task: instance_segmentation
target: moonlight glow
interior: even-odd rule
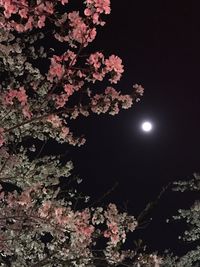
[[[146,121],[142,123],[142,130],[146,132],[150,132],[152,129],[152,124],[150,122]]]

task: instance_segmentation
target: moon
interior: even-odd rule
[[[152,123],[148,121],[144,121],[141,126],[142,130],[145,132],[151,132],[152,128],[153,128]]]

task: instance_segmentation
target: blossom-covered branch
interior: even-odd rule
[[[135,217],[119,211],[115,204],[110,204],[105,207],[93,207],[87,204],[87,197],[82,198],[82,207],[77,207],[77,202],[80,198],[76,189],[72,188],[64,188],[72,178],[72,173],[73,166],[71,161],[65,162],[58,156],[42,155],[32,143],[37,142],[47,142],[51,139],[60,143],[66,142],[75,145],[82,145],[86,140],[82,137],[74,137],[69,122],[80,116],[88,116],[93,113],[98,114],[107,113],[114,116],[122,109],[128,109],[143,96],[143,86],[136,84],[125,94],[113,87],[121,79],[124,69],[121,59],[116,55],[105,55],[98,50],[85,55],[84,49],[95,39],[98,27],[105,25],[102,17],[111,13],[110,0],[86,0],[82,3],[79,10],[73,10],[73,1],[63,0],[50,1],[44,0],[0,0],[0,106],[0,238],[0,266],[24,267],[29,266],[96,266],[102,262],[108,266],[112,265],[137,266],[160,266],[162,260],[155,254],[149,254],[143,251],[124,249],[124,245],[129,233],[137,229],[138,223]],[[104,86],[98,86],[103,80]],[[12,185],[14,189],[5,189]],[[27,139],[31,144],[27,144]]]

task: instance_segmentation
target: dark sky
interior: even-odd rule
[[[199,151],[200,147],[199,102],[199,69],[197,65],[199,49],[199,26],[196,12],[197,7],[193,6],[194,1],[166,1],[126,0],[120,1],[112,0],[112,13],[107,19],[107,25],[100,29],[95,44],[90,46],[91,52],[95,50],[102,50],[107,54],[117,54],[122,58],[125,66],[125,73],[117,87],[125,93],[131,88],[134,83],[142,84],[145,88],[144,97],[130,110],[121,112],[118,116],[93,116],[89,118],[79,120],[74,131],[80,134],[85,134],[88,142],[81,148],[70,149],[68,157],[74,161],[76,173],[83,179],[82,189],[96,200],[118,181],[119,185],[108,197],[104,199],[102,203],[115,202],[122,207],[127,206],[129,212],[138,215],[147,203],[156,199],[163,186],[165,186],[171,181],[190,177],[192,173],[200,171],[200,162]],[[161,249],[165,247],[177,248],[176,241],[179,227],[166,225],[165,220],[170,214],[174,214],[177,208],[189,205],[192,200],[188,196],[172,193],[168,191],[164,194],[160,203],[154,210],[152,214],[154,221],[140,235],[146,235],[145,241],[154,248]],[[144,134],[139,127],[144,118],[153,121],[154,129],[151,134]]]

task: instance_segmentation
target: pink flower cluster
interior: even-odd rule
[[[101,20],[100,15],[103,14],[109,14],[110,12],[110,0],[87,0],[86,2],[85,0],[86,6],[86,10],[85,8],[84,13],[87,19],[82,18],[79,14],[80,13],[75,11],[68,14],[65,13],[55,24],[58,26],[62,26],[63,30],[65,27],[66,21],[69,26],[68,32],[65,34],[61,34],[57,33],[54,35],[56,39],[63,43],[63,41],[68,42],[72,46],[76,46],[76,42],[80,43],[84,48],[86,46],[95,39],[96,35],[96,28],[92,26],[92,23],[96,25],[102,25],[102,27],[105,23]]]
[[[90,55],[87,61],[89,65],[93,68],[92,71],[92,78],[93,82],[97,81],[95,80],[102,81],[105,76],[106,72],[104,68],[103,67],[104,59],[104,55],[102,53],[98,52],[97,52]]]
[[[22,18],[27,18],[27,11],[28,5],[26,0],[17,1],[7,0],[0,0],[0,7],[1,5],[4,9],[4,15],[6,18],[10,18],[12,14],[16,14],[18,11]],[[24,8],[19,8],[22,7]]]
[[[52,114],[53,115],[49,115],[47,119],[47,122],[50,122],[53,128],[54,128],[59,131],[59,134],[60,138],[65,139],[67,139],[69,137],[71,139],[69,134],[70,132],[69,133],[69,128],[65,126],[64,122],[63,122],[59,116]]]
[[[16,90],[12,89],[7,92],[4,96],[4,103],[7,105],[12,105],[14,104],[13,101],[15,98],[21,103],[22,107],[23,106],[27,104],[27,97],[26,92],[24,88],[25,87],[20,87],[19,90]]]
[[[49,115],[47,119],[47,122],[50,122],[54,128],[58,128],[62,126],[62,122],[59,116],[55,115],[51,114],[53,115]]]
[[[118,83],[124,70],[121,58],[114,55],[106,58],[100,51],[87,56],[81,51],[95,38],[97,25],[104,25],[100,15],[110,14],[110,0],[85,0],[86,7],[84,11],[85,16],[81,16],[79,12],[75,11],[60,13],[60,5],[68,4],[68,0],[37,0],[33,1],[23,0],[0,0],[0,26],[5,34],[0,43],[7,43],[9,52],[2,55],[9,64],[5,67],[6,81],[1,84],[1,98],[2,110],[0,114],[2,122],[0,129],[0,146],[9,143],[0,150],[0,162],[3,167],[0,177],[3,181],[11,181],[16,178],[14,182],[21,187],[22,192],[5,193],[0,185],[0,212],[1,216],[0,225],[0,253],[2,247],[4,254],[12,255],[11,260],[16,260],[16,266],[21,265],[38,266],[46,257],[46,251],[43,252],[44,245],[40,237],[47,232],[54,238],[45,246],[50,255],[57,255],[48,258],[50,265],[59,263],[60,258],[77,266],[96,265],[95,258],[99,254],[105,262],[113,264],[123,261],[129,254],[120,251],[120,245],[125,242],[127,233],[136,229],[138,223],[133,216],[129,216],[125,213],[120,213],[115,205],[111,204],[106,208],[85,208],[78,210],[72,207],[76,200],[71,191],[66,192],[68,198],[60,199],[59,190],[55,190],[59,185],[59,179],[69,175],[71,167],[64,167],[58,164],[59,160],[53,156],[40,160],[38,155],[27,164],[26,157],[27,150],[19,148],[19,156],[8,153],[14,138],[22,142],[27,135],[43,141],[52,138],[60,143],[67,142],[73,145],[81,145],[85,143],[85,137],[74,137],[68,126],[68,120],[76,117],[80,114],[87,116],[93,112],[98,114],[107,112],[112,115],[117,114],[121,107],[125,109],[132,106],[134,97],[123,95],[110,86],[106,88],[104,93],[95,94],[89,86],[96,81],[102,81],[107,74],[110,83]],[[46,51],[45,45],[38,50],[36,42],[45,36],[42,29],[48,20],[50,24],[49,29],[57,40],[68,42],[66,47],[71,46],[75,52],[68,50],[63,55],[52,55],[48,73],[42,74],[40,67],[35,67],[33,61],[41,58],[48,61],[50,51]],[[105,238],[105,245],[100,252],[94,251],[99,238]],[[136,84],[134,88],[136,97],[143,94],[143,88]],[[23,71],[25,75],[21,75],[20,71],[13,74],[16,68]],[[34,155],[37,149],[29,149]],[[14,59],[9,61],[12,52]],[[34,184],[36,180],[44,183]],[[14,29],[17,33],[11,34]],[[36,32],[33,28],[39,28]],[[19,65],[14,66],[16,61]],[[25,85],[20,87],[19,83]],[[30,87],[25,88],[28,83]],[[22,43],[22,48],[18,49]]]
[[[136,102],[139,102],[140,101],[140,97],[143,96],[144,92],[144,88],[140,85],[136,84],[134,85],[133,86],[134,91],[135,89],[136,98]]]
[[[66,32],[62,30],[63,31],[59,33],[57,32],[54,36],[58,41],[63,42],[68,42],[71,47],[76,47],[78,42],[83,47],[85,47],[96,38],[96,28],[91,26],[88,22],[87,20],[80,16],[78,11],[74,11],[72,12],[63,14],[61,19],[58,19],[55,23],[56,26],[60,27],[67,30],[66,31]],[[69,26],[66,28],[66,24]]]
[[[11,208],[15,209],[15,208],[20,206],[23,207],[24,211],[25,212],[34,205],[33,196],[31,195],[36,194],[40,187],[41,189],[41,184],[37,183],[39,184],[35,184],[30,188],[25,189],[21,194],[17,194],[17,193],[15,190],[14,193],[8,193],[8,195],[4,194],[4,192],[3,190],[1,196],[0,200],[6,202],[9,208]]]
[[[106,68],[105,66],[107,72],[111,72],[111,76],[112,75],[110,79],[108,80],[112,83],[116,83],[120,80],[121,76],[124,71],[122,63],[122,61],[118,56],[112,55],[107,59],[105,60],[105,64]]]
[[[56,109],[58,109],[64,107],[68,100],[70,96],[71,96],[75,93],[73,92],[80,90],[84,84],[84,80],[86,75],[78,68],[72,67],[76,64],[77,58],[78,56],[73,52],[69,50],[68,51],[63,54],[64,55],[58,56],[54,55],[51,59],[51,64],[47,75],[47,79],[51,82],[59,83],[60,86],[63,87],[63,91],[59,94],[60,93],[53,94],[51,95],[53,100],[54,100],[56,105],[55,104]]]
[[[90,223],[91,215],[90,210],[87,208],[81,211],[74,211],[69,207],[64,207],[56,205],[56,203],[48,200],[42,204],[41,208],[38,209],[39,216],[52,224],[60,226],[61,231],[66,232],[70,234],[70,246],[70,252],[72,256],[74,252],[75,253],[80,252],[84,254],[88,251],[89,253],[88,247],[92,244],[93,240],[93,234],[96,228]]]
[[[55,100],[56,108],[58,109],[64,107],[65,105],[68,100],[68,95],[64,93],[59,94],[61,95],[54,95],[53,98]]]
[[[18,128],[17,123],[21,130],[21,138],[27,131],[31,131],[32,125],[40,130],[33,133],[38,137],[44,122],[45,127],[45,134],[50,136],[60,142],[68,141],[71,144],[84,144],[85,138],[75,138],[64,121],[71,118],[76,119],[79,115],[88,116],[92,112],[99,114],[107,112],[112,115],[118,114],[121,108],[126,109],[132,106],[134,100],[139,101],[137,97],[143,95],[143,89],[140,85],[135,85],[135,94],[129,95],[123,95],[111,87],[107,87],[104,93],[99,93],[93,92],[89,86],[97,81],[102,81],[106,76],[111,83],[117,83],[120,79],[124,69],[121,59],[117,55],[112,55],[107,58],[101,52],[97,52],[87,55],[82,53],[83,48],[96,37],[96,24],[103,24],[99,16],[110,13],[110,0],[85,0],[86,8],[84,17],[77,11],[66,12],[59,15],[59,4],[67,4],[69,0],[39,0],[35,1],[19,0],[0,0],[0,7],[2,15],[1,22],[5,32],[9,32],[14,29],[19,32],[19,37],[16,43],[20,42],[21,32],[28,30],[33,30],[33,27],[40,28],[44,27],[47,19],[56,26],[57,34],[61,34],[64,39],[75,49],[68,50],[61,55],[54,55],[49,59],[51,60],[48,72],[44,75],[29,62],[29,58],[24,55],[24,65],[29,78],[24,77],[24,84],[30,84],[31,88],[25,90],[23,86],[15,90],[4,87],[4,95],[2,103],[5,109],[8,105],[15,112],[19,112],[19,106],[22,111],[17,118],[17,122],[12,120],[10,113],[7,117],[11,119],[8,125],[2,124],[2,128],[7,129],[6,134],[11,130],[13,134],[17,134]],[[30,57],[34,58],[38,56],[36,49],[32,49]],[[1,142],[10,135],[1,133]],[[35,34],[34,37],[43,38],[43,34],[39,35]],[[43,46],[40,53],[47,54]],[[10,47],[14,50],[14,45],[8,41]],[[44,134],[40,134],[40,140],[44,138]],[[26,42],[28,48],[29,42],[29,38]],[[15,69],[14,63],[11,63],[13,69]],[[74,94],[75,102],[71,99]],[[6,118],[5,124],[9,121]],[[32,74],[37,72],[37,76]],[[25,92],[30,92],[29,96]],[[35,91],[32,95],[32,89]],[[42,120],[42,123],[36,123]]]
[[[91,110],[95,113],[99,114],[109,112],[109,114],[114,115],[118,114],[118,113],[120,109],[120,105],[123,109],[127,109],[131,107],[133,103],[133,100],[130,95],[122,95],[113,88],[111,87],[107,87],[105,91],[105,94],[95,94],[91,101]]]
[[[69,50],[60,56],[54,55],[51,59],[51,64],[47,75],[47,79],[52,82],[54,78],[58,78],[56,79],[61,80],[65,74],[71,74],[70,66],[71,68],[76,62],[76,54],[73,52]],[[64,67],[67,66],[69,66],[68,67]]]
[[[52,82],[54,77],[56,77],[60,80],[62,77],[64,73],[64,68],[61,63],[62,61],[63,60],[59,57],[55,55],[54,55],[52,59],[51,57],[51,63],[50,68],[48,74],[48,80]]]
[[[65,207],[61,205],[55,200],[46,200],[41,203],[37,209],[38,203],[36,200],[41,190],[42,190],[43,194],[46,190],[42,184],[38,183],[30,187],[25,189],[20,195],[16,192],[7,194],[2,193],[1,196],[0,201],[6,202],[8,206],[15,209],[18,205],[24,207],[25,213],[29,208],[36,209],[38,214],[40,218],[46,218],[46,224],[52,222],[68,229],[73,232],[75,231],[78,236],[79,234],[79,242],[82,237],[83,233],[86,238],[91,238],[92,233],[95,231],[95,225],[106,223],[108,230],[103,232],[104,237],[111,237],[113,244],[115,245],[117,244],[115,235],[118,235],[125,238],[125,235],[120,234],[120,230],[124,233],[127,231],[134,231],[137,226],[137,222],[133,216],[129,216],[125,213],[119,213],[115,204],[109,204],[106,210],[102,208],[92,208],[91,210],[88,208],[84,209],[81,211],[73,211],[70,206]],[[103,218],[99,222],[96,218],[101,216]],[[130,228],[127,223],[128,221],[130,225],[130,220],[132,224]],[[120,240],[117,238],[118,242]]]
[[[69,30],[68,39],[69,41],[72,40],[81,44],[86,47],[88,43],[93,41],[95,39],[96,35],[96,29],[94,28],[90,28],[83,20],[79,15],[79,14],[80,13],[75,11],[68,14],[69,24],[71,28],[70,32]]]
[[[86,16],[91,18],[94,24],[97,24],[104,25],[104,22],[100,20],[100,14],[110,14],[111,9],[110,8],[110,0],[86,0],[86,4],[87,6],[85,10],[84,9],[84,13]]]
[[[3,21],[0,22],[0,26],[5,29],[11,30],[15,30],[19,32],[22,32],[33,29],[33,27],[38,28],[43,28],[45,25],[46,18],[51,15],[54,14],[55,10],[55,5],[60,2],[63,6],[64,5],[68,3],[68,0],[55,0],[57,1],[38,0],[34,7],[30,5],[30,1],[24,0],[0,0],[0,5],[4,10],[4,15],[7,20]],[[24,22],[22,23],[17,22],[13,20],[9,20],[13,14],[19,14],[19,15]]]
[[[5,93],[3,97],[4,101],[3,104],[7,106],[9,105],[13,105],[14,103],[14,99],[16,99],[20,102],[22,109],[22,110],[24,117],[29,118],[31,118],[32,114],[29,109],[28,98],[26,91],[22,85],[18,90],[12,89],[11,89],[6,93]]]
[[[97,80],[102,81],[106,74],[110,74],[111,77],[110,77],[109,81],[112,83],[116,83],[120,80],[121,76],[124,71],[122,63],[122,61],[118,56],[112,55],[107,59],[104,59],[104,55],[102,53],[98,52],[95,53],[90,55],[89,59],[88,57],[87,63],[92,67],[92,81],[94,82]]]
[[[118,212],[117,208],[115,204],[109,204],[107,211],[105,211],[105,215],[106,221],[108,228],[105,232],[104,230],[104,237],[109,238],[110,238],[110,244],[114,246],[117,246],[118,242],[123,241],[121,242],[125,242],[126,238],[126,231],[133,231],[135,230],[137,226],[137,222],[134,217],[129,216],[128,218],[126,213],[120,214]],[[128,225],[127,223],[128,221]]]

